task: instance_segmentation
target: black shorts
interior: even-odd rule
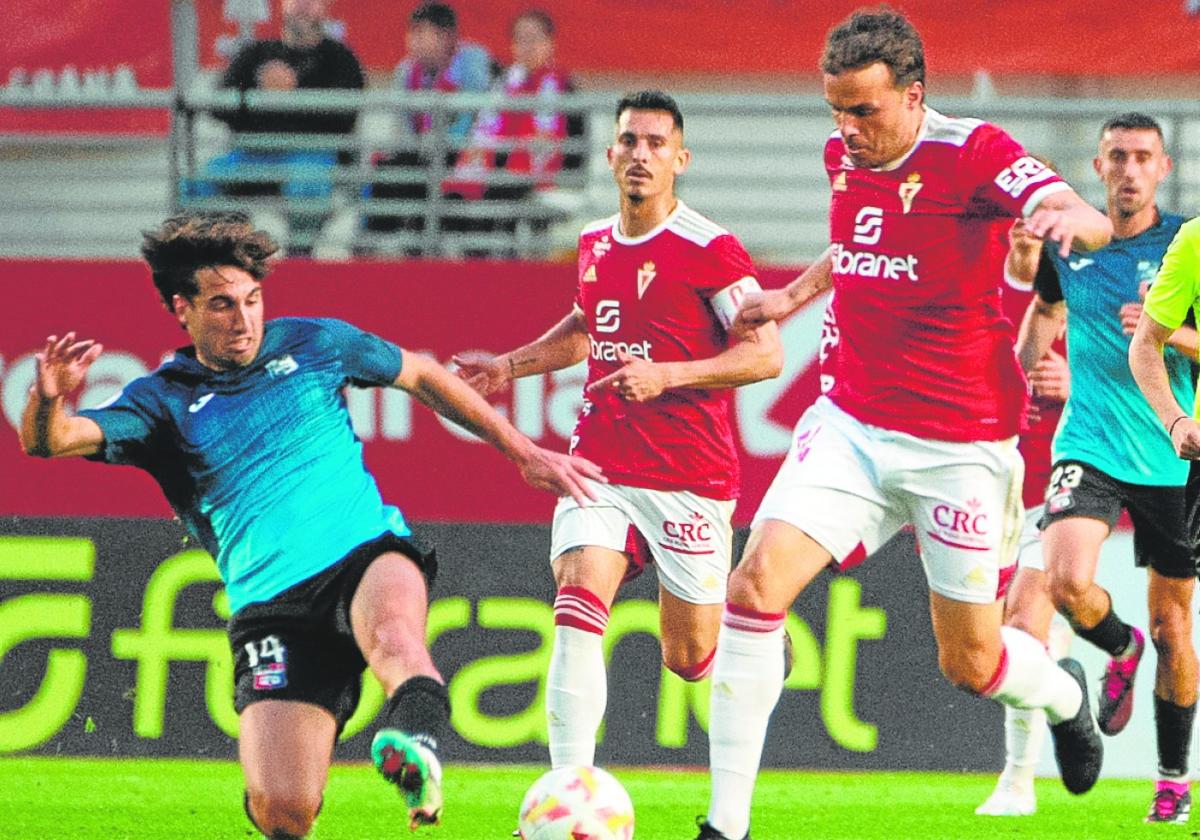
[[[1193,559],[1197,561],[1197,569],[1200,574],[1200,461],[1191,461],[1189,471],[1186,488],[1185,499],[1187,514],[1188,535],[1190,542]]]
[[[1140,485],[1120,481],[1092,466],[1078,461],[1064,460],[1054,464],[1047,490],[1045,507],[1038,527],[1044,530],[1050,523],[1073,517],[1084,517],[1105,521],[1112,529],[1124,508],[1128,511],[1134,527],[1134,555],[1137,566],[1148,566],[1165,577],[1182,579],[1196,576],[1196,564],[1189,536],[1185,487],[1178,486]]]
[[[337,721],[338,734],[358,705],[365,662],[354,638],[350,621],[350,604],[361,580],[371,563],[385,552],[399,552],[413,559],[431,587],[436,571],[436,553],[418,546],[415,542],[388,533],[357,547],[328,569],[293,586],[265,602],[250,604],[232,616],[227,627],[234,660],[234,702],[238,714],[255,701],[275,699],[310,703],[328,709]]]

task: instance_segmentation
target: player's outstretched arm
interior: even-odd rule
[[[414,353],[405,352],[401,372],[393,384],[409,393],[433,410],[488,442],[516,464],[524,480],[532,486],[550,491],[561,496],[570,495],[581,505],[596,498],[588,482],[605,480],[599,467],[586,459],[540,448],[514,427],[468,385],[431,358]]]
[[[1129,352],[1129,364],[1133,377],[1169,436],[1178,456],[1188,459],[1200,459],[1200,429],[1189,410],[1179,404],[1172,390],[1163,356],[1163,350],[1174,330],[1159,323],[1143,312],[1132,337]]]
[[[575,307],[565,318],[536,340],[509,352],[496,355],[473,351],[456,354],[451,360],[458,366],[458,375],[479,393],[485,396],[501,389],[514,379],[570,367],[587,357],[589,349],[586,321],[582,312]]]
[[[103,444],[103,435],[99,425],[90,419],[68,415],[64,407],[64,399],[81,385],[88,369],[102,351],[103,347],[92,340],[77,341],[73,331],[60,338],[50,335],[42,352],[36,353],[36,378],[23,411],[20,433],[22,447],[27,454],[39,457],[82,456],[97,453]]]
[[[1034,236],[1057,243],[1060,256],[1067,257],[1072,249],[1085,252],[1096,250],[1108,244],[1113,234],[1112,221],[1105,215],[1089,205],[1072,190],[1068,189],[1047,195],[1026,219],[1026,228]]]
[[[1035,294],[1024,315],[1019,330],[1016,345],[1016,352],[1023,371],[1028,375],[1047,354],[1056,338],[1061,334],[1067,315],[1067,309],[1064,301],[1050,303],[1044,300],[1040,294]]]
[[[765,324],[782,320],[831,287],[832,283],[832,247],[830,247],[811,265],[783,289],[746,294],[730,328],[730,332],[740,337],[744,337]]]

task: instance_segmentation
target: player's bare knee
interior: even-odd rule
[[[1078,614],[1086,602],[1086,597],[1091,586],[1091,581],[1070,576],[1051,576],[1048,582],[1049,593],[1055,608],[1069,619]]]
[[[272,793],[251,791],[248,795],[250,809],[253,822],[271,840],[287,840],[305,837],[311,829],[321,805],[321,796],[306,795],[302,792]]]
[[[663,647],[662,652],[664,666],[686,681],[693,682],[699,681],[710,673],[714,653],[714,649],[705,649],[697,644],[689,644],[681,646]]]
[[[1187,611],[1170,609],[1162,611],[1157,611],[1152,615],[1149,630],[1152,643],[1160,660],[1170,661],[1174,656],[1189,653],[1194,656],[1190,615]]]
[[[998,662],[991,662],[980,652],[968,654],[955,651],[939,653],[939,666],[946,679],[957,688],[979,695],[988,687],[995,673]]]
[[[772,567],[772,563],[769,553],[763,550],[756,550],[745,555],[731,573],[727,587],[727,601],[748,608],[766,612],[769,608],[767,593]]]

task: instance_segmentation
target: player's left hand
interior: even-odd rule
[[[1079,221],[1070,213],[1062,210],[1040,207],[1025,220],[1025,229],[1031,235],[1039,239],[1052,241],[1058,244],[1058,253],[1064,259],[1069,256]]]
[[[1065,357],[1051,349],[1030,371],[1029,380],[1034,396],[1042,400],[1060,403],[1065,403],[1070,394],[1071,379],[1069,366]]]
[[[1120,308],[1119,313],[1123,331],[1127,335],[1133,335],[1135,331],[1143,309],[1143,305],[1140,301],[1145,299],[1149,286],[1149,281],[1142,281],[1139,285],[1139,301],[1127,303]]]
[[[598,500],[590,484],[591,481],[608,482],[599,466],[587,459],[534,446],[527,457],[519,465],[523,479],[533,487],[549,491],[559,496],[569,495],[581,506],[586,506],[587,502]]]
[[[631,402],[646,402],[660,396],[667,388],[666,376],[661,366],[618,350],[617,357],[624,366],[589,385],[587,390],[592,393],[599,393],[608,390]]]

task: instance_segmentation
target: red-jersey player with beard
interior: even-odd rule
[[[930,608],[941,668],[952,684],[1012,706],[1047,709],[1065,785],[1076,794],[1091,788],[1099,774],[1102,748],[1078,663],[1056,664],[1035,637],[1001,624],[1003,590],[1019,531],[1021,463],[1015,445],[1026,392],[1010,331],[1000,309],[1001,226],[1022,215],[1031,232],[1065,253],[1102,247],[1112,237],[1111,223],[995,125],[941,115],[925,103],[923,44],[909,21],[887,6],[855,13],[829,33],[821,63],[824,89],[837,129],[826,144],[825,163],[831,186],[830,249],[784,290],[747,295],[733,328],[755,328],[786,316],[832,285],[832,316],[837,332],[832,359],[835,380],[797,424],[794,443],[755,516],[745,555],[732,574],[714,667],[710,728],[712,798],[700,838],[740,840],[748,834],[751,798],[768,722],[783,684],[783,623],[790,604],[824,568],[869,553],[905,521],[914,525],[930,590]]]
[[[612,601],[631,566],[652,559],[658,575],[662,653],[665,665],[686,680],[701,680],[711,670],[731,559],[731,518],[740,481],[733,429],[731,388],[778,375],[783,361],[775,324],[765,324],[733,340],[727,332],[742,296],[759,289],[752,262],[736,238],[677,199],[673,185],[689,164],[690,152],[683,144],[683,118],[673,99],[655,90],[623,97],[616,109],[616,135],[607,157],[620,193],[620,213],[585,227],[580,237],[577,293],[571,313],[537,341],[495,357],[467,353],[455,358],[468,382],[487,395],[515,378],[560,369],[589,359],[585,400],[570,449],[596,460],[612,483],[596,487],[599,499],[585,507],[563,498],[553,518],[551,559],[558,591],[555,603],[555,639],[547,681],[548,734],[552,766],[594,764],[595,735],[605,710],[607,692],[602,640]]]

